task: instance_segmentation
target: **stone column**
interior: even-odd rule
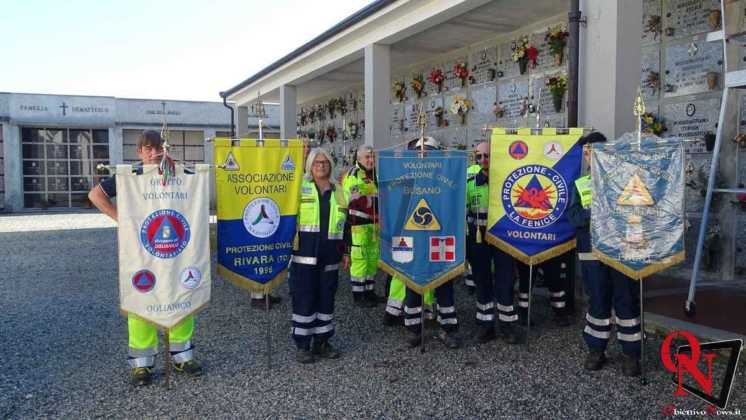
[[[390,126],[391,114],[390,98],[391,84],[390,45],[369,44],[364,49],[364,81],[365,103],[365,144],[378,148],[389,146],[391,142],[389,126]]]
[[[244,106],[236,106],[235,117],[235,122],[236,126],[235,131],[237,136],[239,137],[248,135],[249,131],[249,127],[248,125],[249,121],[248,112],[248,107]]]
[[[280,139],[291,139],[297,137],[296,115],[297,101],[297,87],[290,85],[282,85],[280,88]]]
[[[587,24],[580,29],[579,94],[579,126],[592,127],[602,132],[611,140],[626,132],[636,130],[636,121],[632,111],[635,98],[640,84],[642,16],[642,0],[611,2],[591,0],[581,0],[582,15],[587,19]]]
[[[10,123],[6,124],[2,124],[3,134],[4,159],[5,199],[5,210],[11,212],[21,211],[24,207],[23,194],[22,154],[20,132],[20,127]]]
[[[121,164],[124,162],[123,149],[123,129],[120,127],[111,127],[108,129],[109,143],[109,161],[111,165]]]

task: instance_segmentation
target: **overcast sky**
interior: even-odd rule
[[[200,100],[220,101],[218,92],[234,86],[368,4],[373,0],[117,0],[3,0],[0,16],[0,91],[76,95],[96,95],[138,98]]]

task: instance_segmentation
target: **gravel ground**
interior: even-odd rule
[[[426,353],[406,348],[406,333],[401,327],[387,328],[380,324],[383,308],[363,309],[353,306],[346,276],[337,295],[337,336],[332,340],[343,353],[342,359],[299,365],[294,360],[294,348],[289,336],[289,310],[286,284],[275,292],[285,300],[270,312],[273,367],[268,370],[266,351],[266,313],[249,307],[247,293],[215,279],[211,306],[197,316],[196,355],[207,371],[204,377],[194,379],[175,376],[170,390],[163,388],[162,361],[158,360],[156,385],[136,389],[130,386],[126,361],[126,322],[118,312],[116,279],[115,232],[99,214],[75,215],[0,216],[0,265],[3,275],[0,301],[0,418],[90,418],[94,417],[147,418],[529,418],[575,419],[582,418],[662,418],[665,407],[704,410],[705,405],[693,397],[673,397],[674,387],[658,359],[659,338],[648,341],[649,385],[620,376],[619,347],[610,343],[610,364],[600,372],[586,373],[581,367],[585,352],[581,334],[582,316],[572,328],[554,328],[546,299],[536,298],[536,328],[532,329],[531,351],[524,346],[509,346],[498,340],[482,346],[475,342],[473,298],[460,283],[456,289],[464,348],[450,352],[437,340],[428,340]],[[746,384],[742,368],[735,381],[729,409],[746,412]]]

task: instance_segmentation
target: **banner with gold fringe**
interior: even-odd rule
[[[516,134],[508,134],[505,129],[493,129],[491,138],[490,189],[487,241],[525,264],[537,264],[561,254],[575,247],[575,230],[564,215],[575,188],[574,182],[580,176],[582,149],[577,143],[583,132],[583,128],[570,128],[567,134],[558,134],[555,128],[546,128],[535,134],[531,129],[519,129]]]
[[[406,151],[383,150],[379,153],[377,170],[379,182],[380,245],[381,255],[379,266],[385,271],[405,281],[408,287],[420,294],[437,287],[462,273],[465,267],[466,153],[462,151],[429,150],[424,152],[410,150]]]
[[[615,142],[593,145],[591,157],[591,177],[593,193],[591,207],[591,238],[593,253],[599,260],[634,279],[639,280],[683,261],[685,257],[684,237],[685,225],[684,197],[685,183],[685,171],[683,143],[677,139],[664,139],[651,135],[643,135],[639,148],[636,135],[626,134]]]
[[[240,287],[255,291],[268,293],[285,278],[293,247],[303,171],[303,146],[301,140],[266,140],[262,141],[244,139],[234,141],[219,137],[215,142],[217,206],[217,224],[218,274]]]

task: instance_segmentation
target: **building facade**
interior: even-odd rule
[[[218,136],[230,136],[230,112],[220,102],[207,102],[131,99],[109,97],[49,95],[14,93],[0,93],[0,207],[6,211],[17,211],[28,209],[74,208],[88,206],[87,191],[109,173],[97,169],[97,164],[137,163],[136,143],[138,134],[147,129],[162,130],[165,119],[171,153],[177,160],[190,163],[201,162],[212,162],[212,146],[206,139]],[[269,120],[264,124],[266,137],[278,136],[277,122],[271,119],[272,112]],[[249,118],[237,125],[249,128]]]

